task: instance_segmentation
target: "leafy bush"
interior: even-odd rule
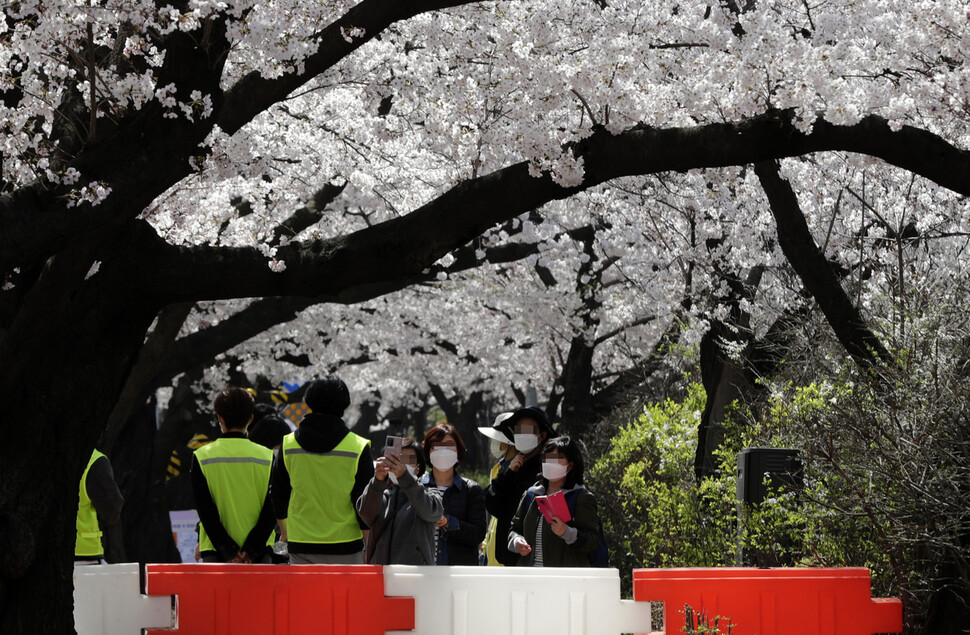
[[[693,471],[697,426],[705,402],[701,385],[691,384],[684,399],[646,406],[635,420],[619,429],[590,471],[615,565],[620,568],[628,588],[632,568],[748,565],[863,566],[872,570],[874,596],[902,596],[906,610],[907,632],[920,632],[933,594],[946,587],[958,598],[967,598],[967,542],[970,532],[970,437],[966,413],[970,392],[954,381],[945,392],[926,384],[942,375],[925,376],[902,365],[892,373],[872,374],[850,369],[829,382],[769,387],[767,398],[756,409],[736,408],[725,425],[725,441],[717,453],[720,473],[699,483]],[[737,505],[735,466],[739,449],[755,445],[799,449],[804,478],[798,490],[772,491],[761,505]]]
[[[965,609],[970,590],[967,543],[970,534],[970,429],[966,410],[970,397],[961,374],[914,363],[914,356],[898,354],[898,366],[882,369],[878,375],[852,369],[842,372],[833,382],[777,389],[766,415],[752,429],[757,442],[801,448],[806,480],[797,497],[805,523],[802,538],[802,563],[818,566],[866,566],[872,571],[874,595],[903,597],[907,632],[923,632],[932,602],[947,594]]]
[[[736,553],[734,522],[734,484],[727,479],[715,479],[697,483],[692,471],[698,423],[704,406],[705,394],[700,384],[690,384],[684,401],[668,400],[661,404],[648,405],[636,420],[618,430],[606,452],[594,463],[590,471],[590,480],[597,494],[613,562],[628,576],[631,569],[639,567],[707,566],[727,566],[735,563]]]

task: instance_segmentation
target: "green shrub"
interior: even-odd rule
[[[647,406],[636,420],[620,428],[613,438],[607,450],[593,465],[590,471],[591,484],[597,494],[613,562],[628,576],[631,569],[641,567],[718,566],[734,564],[736,553],[734,529],[733,480],[715,479],[698,484],[694,478],[693,465],[698,423],[704,406],[705,394],[699,383],[689,385],[685,399]]]
[[[805,446],[805,434],[795,434],[804,421],[819,417],[830,406],[831,387],[809,386],[770,398],[763,417],[757,421],[747,409],[733,409],[725,426],[724,444],[715,453],[720,469],[716,476],[698,481],[693,470],[698,425],[706,396],[700,383],[692,383],[684,399],[646,406],[636,420],[618,430],[609,446],[590,469],[590,480],[597,494],[614,565],[620,568],[627,586],[631,569],[646,567],[687,567],[807,565],[885,567],[874,529],[861,513],[847,519],[825,504],[829,497],[840,497],[845,484],[833,475],[806,470],[803,490],[771,492],[763,503],[740,506],[736,498],[736,464],[738,452],[745,447],[770,444],[801,449]]]
[[[608,446],[590,470],[591,485],[597,494],[613,562],[621,571],[628,593],[630,570],[641,567],[704,567],[746,565],[860,566],[871,569],[874,596],[903,597],[907,633],[922,632],[932,598],[943,589],[957,598],[969,597],[970,553],[965,545],[970,529],[970,417],[967,413],[970,396],[966,380],[941,382],[941,373],[924,375],[901,363],[894,373],[870,374],[851,368],[832,380],[797,386],[789,384],[766,387],[767,396],[756,407],[730,410],[723,445],[716,454],[720,472],[698,483],[694,471],[697,426],[705,403],[701,385],[691,384],[684,399],[645,406],[641,414],[613,434]],[[797,490],[771,491],[762,504],[739,506],[736,500],[736,456],[743,447],[781,447],[798,449],[803,467],[802,482]]]

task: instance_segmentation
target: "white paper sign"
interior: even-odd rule
[[[170,511],[170,518],[173,537],[181,557],[181,563],[195,563],[195,551],[198,544],[198,535],[195,530],[200,517],[195,509]]]

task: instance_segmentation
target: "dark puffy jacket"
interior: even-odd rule
[[[578,491],[574,508],[575,516],[566,524],[571,528],[575,528],[575,536],[572,543],[567,542],[566,536],[561,537],[556,535],[548,523],[543,523],[541,536],[544,567],[591,567],[590,559],[600,542],[599,520],[595,497],[581,485],[575,487]],[[533,487],[533,497],[529,500],[530,504],[526,507],[526,495],[522,498],[513,519],[506,547],[509,553],[513,553],[516,563],[520,566],[533,566],[536,548],[538,522],[541,514],[535,500],[535,496],[545,495],[545,489],[540,483]],[[511,550],[516,536],[522,536],[534,550],[526,556],[521,557]],[[497,553],[502,545],[496,545]]]
[[[524,462],[521,468],[515,472],[507,468],[494,478],[485,490],[485,505],[487,512],[497,519],[495,556],[497,560],[506,566],[515,566],[519,558],[518,554],[507,551],[504,547],[507,543],[510,525],[525,491],[537,482],[541,468],[541,452]]]
[[[461,477],[456,471],[454,483],[443,493],[444,515],[449,518],[449,525],[444,534],[447,540],[448,565],[479,565],[479,547],[486,533],[486,517],[483,488],[476,481]],[[426,488],[438,490],[433,475],[430,471],[421,479]]]

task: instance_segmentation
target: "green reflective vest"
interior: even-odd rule
[[[287,541],[302,543],[323,544],[345,543],[361,539],[363,535],[358,523],[356,511],[351,496],[360,457],[371,442],[350,431],[333,450],[325,453],[313,453],[303,449],[295,439],[295,432],[285,436],[281,449],[285,466],[289,474],[292,488],[288,509],[287,528]]]
[[[82,475],[79,486],[79,501],[76,522],[76,537],[75,556],[90,557],[99,557],[104,554],[101,540],[102,533],[99,527],[96,511],[86,489],[86,479],[91,467],[95,461],[105,455],[97,450],[94,450]]]
[[[268,492],[273,454],[271,450],[243,438],[222,438],[196,449],[195,455],[207,482],[210,494],[218,510],[220,521],[231,538],[242,548],[249,533],[257,523]],[[216,551],[202,524],[200,528],[200,551]],[[265,544],[272,545],[273,535],[271,531]]]

